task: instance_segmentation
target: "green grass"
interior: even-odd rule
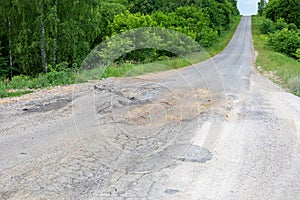
[[[45,74],[40,74],[38,77],[32,78],[28,76],[15,76],[11,81],[5,80],[0,81],[0,98],[16,96],[32,92],[38,88],[45,88],[58,85],[66,84],[70,84],[82,82],[93,79],[94,80],[111,77],[121,77],[125,76],[127,77],[141,75],[154,72],[165,71],[185,67],[205,60],[217,54],[223,50],[227,45],[231,39],[240,20],[240,17],[237,17],[235,21],[231,24],[231,28],[222,35],[215,43],[212,47],[205,49],[207,51],[197,54],[191,55],[186,59],[178,57],[176,58],[165,58],[161,60],[150,63],[142,64],[126,63],[119,65],[114,64],[110,66],[103,71],[103,68],[88,70],[78,73],[70,71],[64,72],[52,72]]]
[[[14,76],[12,80],[4,80],[0,81],[0,98],[18,96],[29,93],[33,92],[36,89],[41,88],[45,88],[53,86],[61,85],[66,84],[73,84],[76,76],[76,73],[71,71],[65,72],[67,71],[62,71],[60,72],[50,72],[46,74],[41,74],[37,77],[34,78],[27,76],[22,75],[18,76]]]
[[[2,90],[0,90],[0,98],[11,97],[19,96],[30,93],[34,92],[32,90],[28,90],[20,91],[9,92]]]
[[[272,72],[278,77],[270,77],[273,81],[297,95],[300,96],[299,87],[300,89],[300,62],[294,59],[280,53],[274,51],[265,45],[265,40],[267,36],[261,34],[259,30],[259,25],[260,17],[256,16],[252,16],[252,31],[254,47],[258,54],[256,61],[256,67],[260,67],[263,73],[268,73]]]

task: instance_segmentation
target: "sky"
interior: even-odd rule
[[[250,15],[257,14],[257,4],[259,0],[238,0],[238,8],[242,16],[243,15]]]

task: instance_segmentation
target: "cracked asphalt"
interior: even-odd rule
[[[252,66],[255,59],[251,35],[251,17],[243,17],[232,40],[223,52],[209,60],[186,68],[131,78],[112,78],[81,85],[74,85],[72,90],[62,94],[52,93],[39,95],[10,103],[0,104],[0,199],[156,199],[285,199],[300,199],[300,98],[286,92],[268,80],[260,76]]]

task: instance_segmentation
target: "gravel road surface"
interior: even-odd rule
[[[268,80],[259,75],[252,66],[255,58],[252,42],[250,17],[243,17],[232,40],[225,50],[211,59],[187,68],[129,78],[111,78],[91,83],[59,87],[12,99],[0,100],[0,199],[156,199],[185,199],[189,200],[216,199],[269,199],[300,199],[300,98],[286,92]]]

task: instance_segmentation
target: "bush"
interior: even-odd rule
[[[297,26],[293,23],[289,24],[288,25],[288,30],[295,30],[296,31],[297,30]]]
[[[10,82],[7,84],[9,84],[9,88],[17,89],[21,89],[26,88],[31,86],[31,78],[28,76],[22,75],[18,75],[20,76],[14,76]]]
[[[288,24],[285,22],[283,18],[281,18],[277,20],[275,24],[275,29],[278,30],[283,30],[284,28],[288,28]]]
[[[11,81],[7,80],[3,81],[0,82],[0,88],[4,88],[4,84],[6,89],[23,89],[27,88],[32,89],[42,88],[46,87],[59,85],[64,84],[73,84],[75,81],[76,75],[75,71],[61,71],[59,72],[51,72],[44,74],[40,74],[38,77],[34,78],[27,76],[24,75],[14,76]]]
[[[75,77],[73,72],[61,71],[59,72],[51,72],[44,75],[48,82],[48,85],[53,86],[64,84],[70,84],[74,83],[74,81]]]
[[[296,51],[295,55],[299,60],[300,62],[300,49],[299,47]]]
[[[40,74],[36,79],[35,77],[32,81],[32,83],[30,88],[41,88],[45,87],[54,86],[65,84],[73,84],[75,81],[75,72],[69,71],[61,71],[59,72],[51,72],[44,74]]]
[[[298,32],[293,30],[289,30],[286,28],[282,29],[284,30],[277,31],[273,34],[270,34],[268,40],[267,44],[276,51],[282,53],[283,53],[291,57],[295,57],[295,53],[300,46],[300,37]]]
[[[272,20],[266,19],[264,18],[259,24],[259,29],[262,34],[267,34],[276,32],[275,31],[275,29],[274,24]]]

